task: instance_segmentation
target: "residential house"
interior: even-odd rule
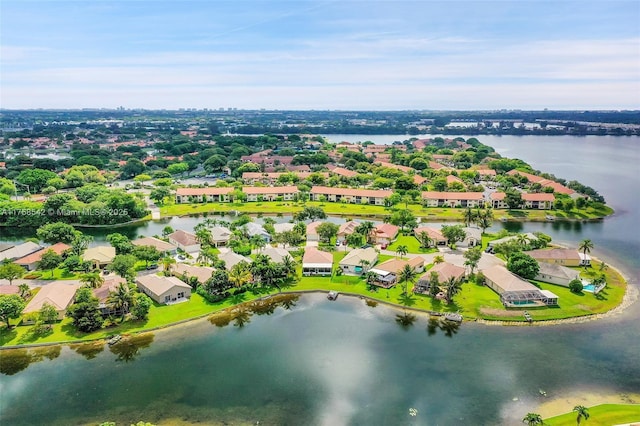
[[[158,303],[163,304],[173,304],[188,301],[191,295],[191,287],[179,279],[173,276],[169,277],[153,274],[149,275],[144,275],[136,277],[136,284],[141,291]]]
[[[552,209],[555,201],[555,197],[553,193],[521,193],[522,199],[525,208],[530,209],[543,209],[545,210]]]
[[[0,253],[12,248],[16,246],[13,244],[4,243],[0,243]]]
[[[142,237],[132,241],[132,244],[136,246],[151,246],[156,248],[160,253],[169,254],[175,254],[177,250],[177,246],[167,242],[154,237]]]
[[[288,222],[284,222],[286,223],[277,223],[273,224],[274,230],[276,234],[282,233],[286,231],[293,231],[295,224]]]
[[[428,179],[417,174],[416,174],[414,175],[413,176],[413,182],[417,185],[421,185],[427,182],[428,180]]]
[[[228,245],[227,244],[232,234],[232,232],[228,228],[221,226],[213,226],[210,230],[212,242],[215,248],[216,247]]]
[[[374,266],[378,260],[378,253],[372,246],[364,249],[360,248],[351,251],[339,262],[339,266],[342,270],[344,274],[355,275],[361,275]]]
[[[46,304],[53,306],[58,314],[58,320],[63,319],[69,306],[73,303],[76,291],[80,286],[80,284],[74,284],[62,281],[54,281],[41,287],[40,290],[26,306],[23,311],[23,314],[37,313]],[[34,322],[27,319],[27,323]]]
[[[463,180],[456,176],[452,175],[447,175],[446,177],[446,181],[447,185],[452,185],[450,184],[456,183],[461,185],[466,188],[466,184]]]
[[[245,225],[249,237],[258,236],[262,238],[265,242],[269,243],[271,240],[271,235],[264,229],[262,225],[254,222],[250,222]]]
[[[389,288],[395,285],[396,282],[399,275],[406,265],[409,265],[416,273],[420,273],[424,271],[424,258],[417,256],[407,260],[401,259],[390,259],[370,269],[369,271],[375,273],[376,277],[373,284],[384,288]]]
[[[491,169],[476,169],[475,172],[477,172],[481,181],[485,181],[494,180],[497,175],[495,170]]]
[[[520,239],[522,234],[517,234],[519,235],[512,235],[498,239],[490,241],[486,244],[490,247],[494,247],[497,245],[505,243],[511,241]],[[531,233],[525,233],[524,236],[527,241],[537,241],[538,238],[533,234]]]
[[[332,167],[334,168],[330,168],[330,173],[333,174],[343,177],[348,178],[353,178],[357,176],[358,174],[357,172],[353,171],[340,167]]]
[[[180,249],[188,253],[192,253],[200,251],[201,246],[197,239],[196,235],[182,230],[177,230],[169,235],[168,236],[169,243],[176,246]]]
[[[484,203],[483,192],[444,192],[426,191],[422,193],[423,203],[428,207],[460,207],[464,208],[469,207],[474,208],[483,206]]]
[[[580,274],[577,270],[571,269],[556,263],[539,262],[539,272],[534,279],[540,281],[568,287],[570,282],[574,280],[578,280],[581,281]]]
[[[333,262],[333,254],[319,250],[315,247],[307,246],[304,253],[303,258],[302,272],[304,276],[317,275],[327,276],[332,274]]]
[[[498,191],[499,192],[494,192],[490,193],[489,197],[491,204],[492,208],[497,209],[507,209],[508,205],[505,200],[506,198],[506,194],[507,193]]]
[[[541,290],[529,282],[508,271],[503,265],[495,265],[482,271],[486,285],[500,295],[501,302],[508,307],[525,307],[551,305],[558,305],[558,296],[547,290]]]
[[[482,244],[482,232],[480,229],[471,227],[464,227],[463,229],[465,233],[465,238],[461,241],[457,243],[457,246],[463,248],[474,247]]]
[[[176,203],[210,202],[229,202],[231,199],[231,194],[235,189],[232,187],[205,187],[201,188],[178,188],[176,191]]]
[[[287,250],[282,248],[272,247],[269,246],[261,250],[261,254],[268,256],[272,262],[277,263],[282,263],[285,257],[289,257],[292,261],[294,259]]]
[[[247,196],[247,201],[253,202],[256,201],[277,201],[281,200],[286,201],[293,201],[299,192],[297,186],[277,186],[275,187],[243,187],[243,191]]]
[[[94,268],[98,269],[102,269],[108,265],[112,263],[116,255],[116,251],[114,247],[110,246],[97,246],[86,249],[82,257],[84,261],[91,262]]]
[[[316,221],[309,223],[306,228],[306,237],[307,241],[319,241],[320,239],[319,235],[317,232],[317,227],[323,223],[325,223],[321,221]]]
[[[529,183],[539,183],[543,188],[548,187],[552,188],[555,192],[564,194],[568,195],[573,198],[580,196],[574,190],[570,189],[559,183],[549,179],[543,178],[543,177],[524,172],[513,169],[506,173],[507,175],[514,176],[522,176],[526,178]]]
[[[550,249],[540,249],[525,252],[539,262],[552,263],[570,267],[583,266],[589,266],[591,260],[590,256],[579,252],[575,249],[561,248],[554,248]]]
[[[325,197],[327,201],[334,202],[341,202],[361,204],[384,205],[385,199],[392,195],[393,191],[387,190],[355,189],[349,188],[341,188],[318,186],[314,186],[311,190],[310,194],[313,201],[320,201],[321,197]]]
[[[440,230],[434,228],[423,226],[421,226],[414,229],[413,232],[416,237],[422,233],[422,232],[426,232],[429,237],[430,241],[430,247],[442,246],[446,246],[448,242],[447,238],[442,234]]]
[[[48,250],[53,250],[56,254],[61,255],[67,250],[71,248],[69,245],[62,243],[57,243],[49,247],[44,248],[14,261],[19,265],[24,267],[28,271],[33,271],[38,267],[38,263],[41,259],[43,254]]]
[[[115,312],[114,308],[108,303],[108,299],[111,293],[115,292],[120,284],[126,284],[127,280],[117,275],[104,276],[104,281],[101,286],[92,290],[94,296],[98,299],[100,311],[104,315],[117,315],[122,313],[120,312]]]
[[[432,274],[435,273],[437,277],[437,282],[439,285],[443,285],[447,283],[452,279],[456,282],[460,282],[465,278],[466,272],[465,268],[447,262],[443,262],[435,265],[423,275],[419,279],[413,290],[414,293],[423,294],[429,294],[431,289],[432,281]]]
[[[198,266],[191,265],[184,263],[178,263],[172,267],[172,274],[188,282],[191,277],[195,277],[201,285],[203,284],[212,277],[212,275],[215,269],[210,267]]]
[[[390,162],[382,161],[375,161],[374,164],[377,164],[381,166],[381,167],[394,169],[399,170],[405,173],[417,172],[416,171],[416,170],[410,167],[394,164]]]
[[[0,262],[5,260],[10,261],[21,258],[33,253],[42,249],[40,245],[30,241],[12,247],[0,252]]]
[[[229,271],[237,264],[241,262],[251,263],[253,259],[238,254],[230,250],[225,252],[218,255],[218,259],[225,262],[225,270]]]
[[[383,246],[386,246],[396,239],[400,228],[397,226],[387,223],[381,223],[376,225],[372,232],[372,239],[375,244],[379,244]]]
[[[347,236],[348,236],[354,233],[356,229],[360,224],[359,222],[354,221],[350,221],[340,225],[337,235],[337,241],[342,243],[342,242],[346,240]]]

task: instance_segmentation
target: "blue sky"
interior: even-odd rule
[[[373,110],[396,109],[640,109],[640,1],[628,1],[374,1],[299,1],[282,2],[263,0],[209,1],[52,1],[0,0],[0,106],[4,108],[81,108],[85,107],[176,108],[361,109]]]

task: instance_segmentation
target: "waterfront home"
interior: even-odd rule
[[[555,201],[555,197],[553,193],[521,193],[522,199],[525,208],[530,209],[541,209],[545,210],[552,209]]]
[[[269,246],[261,250],[260,254],[266,255],[270,258],[272,262],[277,263],[283,263],[284,258],[288,257],[292,260],[294,259],[287,250],[282,248],[272,247]]]
[[[552,263],[570,267],[583,266],[589,266],[591,260],[590,256],[579,252],[575,249],[561,248],[554,248],[550,249],[542,249],[529,251],[525,252],[539,262]]]
[[[114,247],[110,246],[98,246],[87,248],[82,256],[84,261],[91,262],[95,269],[102,269],[108,265],[112,263],[116,255],[116,251]]]
[[[497,245],[509,242],[510,241],[514,241],[519,239],[521,234],[517,234],[519,235],[512,235],[504,237],[499,239],[493,240],[488,242],[488,247],[494,247]],[[533,234],[531,233],[525,233],[524,236],[525,237],[527,241],[537,241],[538,238]]]
[[[176,203],[211,202],[229,202],[231,199],[231,194],[235,189],[232,187],[205,187],[201,188],[178,188],[176,191]]]
[[[215,269],[211,267],[199,266],[190,265],[185,263],[178,263],[173,266],[171,271],[173,275],[178,277],[187,281],[192,277],[196,278],[200,284],[204,284],[207,280],[211,278],[213,273]]]
[[[354,233],[356,229],[360,224],[359,222],[354,221],[350,221],[340,225],[337,235],[337,241],[342,243],[342,242],[346,240],[346,237]]]
[[[11,260],[22,258],[26,256],[42,249],[40,245],[30,241],[12,247],[0,252],[0,261],[13,261]]]
[[[418,279],[418,281],[414,287],[413,292],[420,294],[429,294],[433,283],[432,276],[435,273],[437,277],[437,281],[438,285],[445,285],[452,279],[456,282],[460,282],[465,278],[466,272],[465,268],[447,262],[443,262],[435,265],[428,271]]]
[[[384,205],[385,198],[389,197],[394,193],[389,190],[353,189],[351,188],[342,188],[319,186],[313,186],[310,192],[311,197],[313,201],[319,201],[321,197],[325,197],[327,201],[334,202],[342,202],[359,204]]]
[[[225,263],[225,269],[229,272],[233,267],[233,266],[241,262],[251,263],[253,259],[238,254],[230,250],[219,254],[217,258]]]
[[[486,285],[500,295],[500,299],[505,307],[550,306],[558,304],[558,296],[547,290],[541,290],[529,282],[510,272],[502,265],[495,265],[482,271],[484,276]]]
[[[331,253],[318,250],[316,247],[308,246],[305,249],[302,262],[302,274],[305,276],[317,275],[326,276],[332,274],[333,261],[333,257]]]
[[[44,248],[14,261],[15,263],[23,267],[28,271],[32,271],[36,269],[41,259],[43,254],[48,250],[53,250],[56,254],[61,255],[67,250],[71,248],[69,245],[62,243],[57,243],[49,247]]]
[[[156,248],[160,253],[167,254],[175,254],[177,250],[177,246],[167,242],[154,237],[142,237],[132,241],[132,244],[136,246],[151,246]]]
[[[440,230],[430,227],[425,226],[421,226],[413,229],[414,236],[418,237],[423,231],[428,235],[430,240],[429,245],[431,247],[442,246],[446,246],[448,242],[447,238],[442,234]]]
[[[408,264],[415,272],[420,273],[424,271],[424,258],[417,256],[407,260],[399,259],[390,259],[368,270],[376,274],[375,280],[371,284],[385,288],[389,288],[395,285],[398,276],[402,270]]]
[[[491,202],[491,207],[495,209],[507,209],[508,205],[505,200],[506,198],[506,192],[497,191],[496,192],[492,192],[489,196],[490,204]]]
[[[323,223],[325,223],[321,221],[315,221],[308,224],[307,223],[306,230],[306,237],[307,241],[319,241],[320,239],[319,235],[317,231],[317,227]]]
[[[446,192],[424,191],[422,195],[423,204],[428,207],[462,207],[464,208],[469,207],[473,208],[480,207],[484,204],[483,192]]]
[[[0,243],[0,253],[12,248],[16,246],[14,244]]]
[[[276,234],[282,233],[286,231],[293,231],[295,224],[288,222],[284,222],[286,223],[277,223],[273,224],[273,227]]]
[[[378,253],[372,246],[364,249],[360,248],[351,251],[339,262],[339,266],[342,270],[344,274],[357,275],[361,275],[374,266],[378,260]]]
[[[243,191],[247,196],[247,201],[253,202],[258,201],[293,201],[299,192],[297,186],[277,186],[275,187],[243,187]]]
[[[271,241],[271,235],[265,230],[263,226],[254,222],[250,222],[245,225],[247,233],[249,237],[258,236],[268,243]]]
[[[64,281],[54,281],[41,287],[39,291],[26,306],[23,311],[23,314],[33,314],[38,313],[45,303],[54,307],[58,315],[57,319],[62,320],[69,306],[73,303],[76,291],[80,288],[80,284],[69,283]],[[28,319],[24,322],[32,323],[32,320]]]
[[[393,241],[395,240],[398,234],[400,228],[398,226],[387,223],[380,223],[372,230],[371,237],[375,244],[379,244],[385,246],[389,245]]]
[[[144,293],[158,303],[163,304],[172,304],[187,301],[191,295],[191,287],[176,277],[169,277],[153,274],[149,275],[137,276],[136,283],[140,291]]]
[[[581,281],[579,272],[559,264],[543,262],[539,262],[539,271],[535,278],[536,280],[563,286],[568,287],[570,282],[574,280],[578,280]]]
[[[111,293],[115,292],[120,284],[126,284],[127,280],[117,275],[104,276],[104,281],[101,286],[92,290],[93,295],[98,299],[100,312],[104,315],[119,314],[122,312],[115,312],[114,308],[108,303],[108,299]]]
[[[215,226],[210,228],[211,240],[214,247],[225,246],[228,242],[232,234],[232,233],[228,228],[221,226]]]
[[[580,195],[573,190],[559,183],[552,180],[528,173],[520,171],[514,169],[506,173],[507,175],[514,176],[522,176],[526,178],[529,183],[536,183],[540,184],[543,188],[548,187],[553,188],[554,192],[568,195],[573,198]]]
[[[480,229],[471,227],[464,227],[463,229],[465,233],[465,238],[461,241],[457,243],[457,247],[474,247],[482,244],[482,232]]]
[[[183,230],[176,230],[176,231],[168,235],[169,243],[175,245],[180,249],[188,253],[192,253],[200,251],[201,246],[197,239],[195,234],[190,233]]]

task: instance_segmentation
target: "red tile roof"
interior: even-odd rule
[[[391,196],[393,192],[389,190],[377,190],[363,189],[343,188],[339,188],[319,186],[315,186],[310,190],[311,194],[328,195],[354,196],[369,197],[374,197],[383,198]]]
[[[223,195],[228,194],[234,191],[234,187],[207,187],[203,188],[177,188],[176,195],[184,196],[213,195]]]
[[[444,192],[426,191],[422,193],[422,198],[427,199],[437,199],[460,200],[478,200],[478,201],[483,199],[483,192]]]

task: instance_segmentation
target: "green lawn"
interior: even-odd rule
[[[50,270],[44,271],[40,270],[32,272],[27,273],[24,278],[30,277],[34,277],[30,279],[56,280],[67,280],[78,279],[81,273],[76,273],[72,272],[68,273],[61,268],[57,268],[52,271]]]
[[[588,420],[583,420],[581,424],[587,426],[625,424],[640,422],[640,404],[603,404],[587,408],[590,416]],[[545,425],[554,426],[572,426],[576,425],[576,413],[572,412],[543,420]]]
[[[435,248],[425,249],[420,247],[420,244],[417,239],[413,236],[407,235],[401,235],[396,238],[396,240],[386,249],[392,251],[396,251],[398,246],[403,245],[407,247],[409,253],[416,254],[433,253],[439,251]]]

